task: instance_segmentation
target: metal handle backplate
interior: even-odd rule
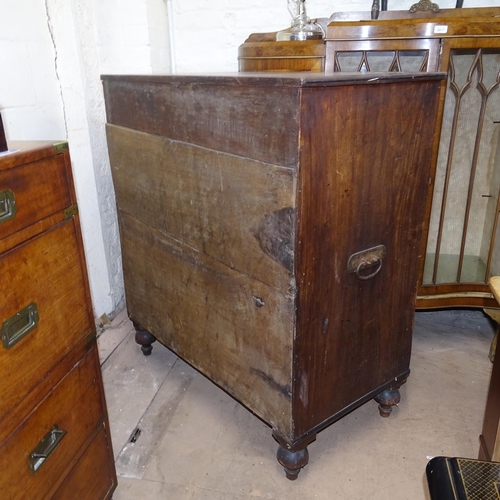
[[[352,254],[349,258],[347,268],[348,266],[348,272],[355,273],[359,279],[365,281],[373,278],[379,273],[382,267],[382,262],[387,253],[385,245],[380,245]],[[361,272],[362,270],[376,266],[373,272],[366,274]]]
[[[15,217],[17,211],[17,207],[14,192],[8,188],[4,190],[0,191],[0,224],[12,219]]]
[[[30,454],[28,460],[28,466],[32,475],[36,474],[40,468],[54,451],[57,447],[65,435],[67,431],[60,429],[56,423],[52,428],[42,439]]]
[[[3,322],[0,332],[3,347],[9,349],[13,346],[35,328],[39,320],[38,309],[36,303],[30,303],[29,305],[19,311],[10,318]]]

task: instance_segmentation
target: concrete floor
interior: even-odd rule
[[[135,342],[132,325],[123,311],[99,338],[99,344],[118,478],[114,500],[174,499],[241,500],[263,498],[286,500],[323,499],[334,500],[417,500],[428,499],[424,468],[431,457],[441,455],[476,458],[491,367],[487,355],[495,328],[481,311],[442,311],[438,312],[419,312],[416,316],[410,378],[401,390],[402,402],[387,420],[379,416],[376,403],[371,401],[323,431],[309,447],[310,460],[295,482],[287,480],[275,457],[277,446],[267,426],[213,384],[156,342],[152,355],[144,358]]]

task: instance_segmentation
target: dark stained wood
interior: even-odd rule
[[[281,86],[267,89],[264,94],[257,88],[249,86],[232,86],[228,94],[217,92],[217,87],[186,81],[164,80],[167,85],[161,85],[161,80],[142,83],[139,93],[133,80],[106,79],[107,111],[109,123],[177,140],[184,141],[187,136],[190,143],[233,154],[283,166],[294,165],[297,160],[297,147],[292,138],[297,137],[297,107],[292,105],[298,98],[297,88]],[[279,112],[280,106],[289,113]],[[258,123],[267,123],[263,129]]]
[[[428,125],[435,122],[439,95],[433,83],[415,85],[405,84],[358,88],[345,86],[330,94],[325,90],[305,91],[302,105],[305,118],[299,184],[299,227],[297,239],[297,285],[299,289],[294,387],[294,415],[296,438],[327,419],[375,388],[405,373],[409,366],[414,305],[425,202],[433,152],[433,128]],[[385,245],[387,252],[380,273],[372,279],[363,282],[347,270],[349,255],[377,245]],[[384,141],[378,140],[379,130],[384,130]]]
[[[237,77],[212,75],[208,76],[131,76],[107,75],[102,77],[103,81],[108,123],[252,159],[281,166],[293,166],[297,163],[298,109],[299,88],[303,86],[331,86],[366,82],[369,78],[354,74],[342,75],[332,79],[329,75],[310,73],[294,73],[278,76],[274,73],[240,73]],[[372,76],[381,81],[421,78],[421,75],[398,75],[386,73]],[[219,88],[225,88],[227,92],[219,92]]]
[[[134,328],[136,329],[135,338],[135,342],[141,346],[142,351],[145,356],[149,356],[152,351],[152,345],[157,339],[148,331],[143,329],[138,323],[134,323]]]
[[[278,448],[277,457],[278,462],[284,467],[285,472],[288,479],[293,480],[297,479],[298,475],[300,471],[308,462],[309,456],[307,448],[304,448],[298,451],[292,451],[280,445]]]
[[[477,50],[498,52],[500,48],[500,7],[443,9],[436,13],[429,11],[412,14],[408,11],[381,11],[378,20],[370,20],[370,12],[338,13],[333,14],[327,27],[325,41],[308,42],[308,46],[300,42],[276,42],[276,33],[252,34],[239,48],[239,71],[267,71],[271,68],[281,71],[323,71],[327,73],[342,71],[342,66],[337,60],[338,55],[347,52],[363,54],[369,59],[372,54],[383,52],[403,53],[407,51],[426,51],[427,57],[421,68],[415,68],[415,71],[449,71],[451,50]],[[416,300],[416,308],[421,309],[449,307],[495,307],[495,302],[486,283],[488,276],[476,283],[459,282],[459,278],[443,283],[423,283],[425,259],[422,259],[419,274],[419,288]],[[434,185],[430,183],[422,252],[424,256],[427,249],[427,235],[431,213],[441,213],[438,206],[432,207]],[[446,140],[442,145],[440,156],[448,155],[448,144]],[[314,63],[313,55],[324,58],[321,70],[318,64]],[[443,120],[445,89],[444,87],[439,121]],[[386,56],[385,62],[389,71],[393,58]],[[478,165],[478,172],[487,170],[487,165]],[[462,266],[464,256],[461,252],[460,262]],[[468,234],[464,224],[463,235]],[[460,234],[459,224],[455,233]],[[435,137],[440,136],[440,128]],[[446,120],[453,119],[447,115]],[[462,250],[465,243],[464,235]]]
[[[122,77],[104,77],[108,112],[108,141],[119,216],[128,313],[140,332],[146,330],[266,421],[280,445],[278,457],[292,479],[307,462],[307,446],[322,428],[387,389],[394,392],[408,377],[418,265],[427,191],[437,144],[433,139],[444,74],[383,74],[360,75],[283,75],[216,77]],[[237,118],[215,132],[203,112],[223,100],[227,110],[240,103],[242,94],[252,95],[258,110],[265,104],[273,111],[272,124],[268,113],[257,115],[243,105]],[[367,281],[347,270],[350,255],[383,244],[387,250],[379,273]],[[192,100],[169,101],[168,107],[148,113],[116,114],[118,102],[123,109],[135,109],[137,101],[165,102],[164,96],[183,87],[191,88]],[[243,126],[258,152],[226,148],[233,138],[243,135]],[[275,134],[277,122],[283,126],[282,139],[268,142],[268,158],[260,158],[265,138]],[[358,262],[360,277],[375,274],[377,262]],[[178,115],[181,111],[189,117],[201,113],[195,134]],[[293,151],[284,166],[278,160],[286,150]],[[379,140],[380,130],[384,130],[384,141]],[[151,336],[145,343],[149,353]]]

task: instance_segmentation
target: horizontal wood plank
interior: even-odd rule
[[[108,144],[118,209],[175,239],[198,252],[203,252],[227,266],[284,292],[293,286],[294,226],[295,222],[295,174],[293,170],[235,156],[119,127],[107,125]]]
[[[259,88],[247,86],[228,86],[225,92],[218,91],[216,85],[211,85],[170,80],[163,85],[146,81],[139,85],[126,80],[106,79],[104,83],[108,119],[109,123],[142,131],[176,140],[180,140],[216,150],[284,166],[296,165],[298,151],[298,88],[270,87],[263,94]]]
[[[290,429],[290,415],[292,347],[294,327],[294,300],[261,283],[234,271],[201,253],[184,246],[122,212],[120,218],[125,284],[127,292],[127,306],[130,317],[154,335],[163,343],[270,424],[286,434]]]

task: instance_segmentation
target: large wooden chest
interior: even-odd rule
[[[397,388],[408,378],[417,276],[424,216],[436,152],[436,122],[442,74],[372,74],[329,75],[297,74],[243,74],[220,76],[103,76],[108,120],[107,135],[119,216],[128,312],[138,329],[138,338],[147,354],[154,337],[182,357],[269,424],[279,444],[278,457],[292,479],[307,461],[307,447],[318,431],[378,394],[384,416],[398,400]]]
[[[67,142],[55,145],[47,142],[9,142],[9,148],[14,151],[0,157],[0,274],[2,281],[2,300],[0,304],[1,345],[0,351],[0,489],[2,498],[10,500],[69,499],[105,500],[110,498],[117,485],[98,355],[95,328]]]

